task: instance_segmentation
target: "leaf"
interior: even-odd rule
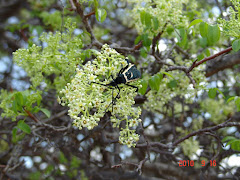
[[[200,46],[204,48],[207,46],[207,38],[205,37],[201,38],[200,39]]]
[[[204,58],[204,54],[202,53],[198,55],[197,58],[198,60],[202,60]]]
[[[17,135],[16,137],[17,133],[17,128],[15,126],[12,130],[12,142],[15,143],[17,142]]]
[[[159,76],[160,80],[160,82],[163,78],[163,73],[158,73],[157,75]]]
[[[235,95],[234,97],[230,97],[227,101],[227,103],[228,103],[233,100],[235,99]]]
[[[98,7],[98,0],[94,0],[94,6],[96,10]]]
[[[40,108],[41,111],[49,118],[51,114],[49,110],[44,108]]]
[[[137,36],[134,42],[134,44],[138,44],[142,38],[141,36]]]
[[[215,88],[211,88],[210,90],[209,88],[208,94],[209,98],[215,99],[214,98],[216,97],[217,89]]]
[[[149,28],[151,28],[152,22],[152,15],[148,13],[146,13],[145,16],[145,25]]]
[[[39,112],[40,108],[38,106],[35,106],[35,107],[28,110],[31,111],[32,114],[34,114],[38,112]]]
[[[17,115],[17,108],[18,104],[17,106],[17,101],[15,100],[13,100],[12,105],[12,109]]]
[[[65,156],[63,152],[60,152],[59,157],[60,164],[61,163],[67,163],[68,161]]]
[[[140,55],[144,58],[146,58],[148,54],[147,48],[146,47],[142,47],[140,50]]]
[[[237,111],[240,111],[240,98],[238,97],[236,98],[235,99],[235,104],[237,107]]]
[[[228,136],[226,137],[221,141],[226,142],[227,142],[226,146],[230,145],[231,147],[231,149],[238,151],[240,151],[240,139],[234,138],[236,137]]]
[[[240,151],[240,140],[236,139],[237,140],[232,140],[231,143],[231,149],[238,151]]]
[[[23,96],[21,92],[17,92],[15,95],[15,100],[16,100],[18,105],[22,107],[24,105],[24,101]]]
[[[161,72],[164,74],[172,78],[174,77],[169,73],[165,72]]]
[[[227,136],[223,138],[222,141],[222,142],[226,142],[237,138],[233,137],[234,136]]]
[[[152,15],[144,11],[141,11],[140,14],[141,23],[147,27],[145,28],[151,28],[151,26],[152,20],[151,22],[152,18]]]
[[[207,35],[208,24],[204,22],[201,22],[199,26],[200,30],[200,33],[203,38],[208,36]]]
[[[159,22],[157,18],[155,16],[153,19],[153,26],[154,30],[157,30],[159,27]]]
[[[178,43],[177,43],[180,47],[184,48],[187,44],[187,36],[186,32],[184,28],[180,28],[182,29],[178,29],[178,31],[180,35],[180,38],[178,34],[177,36],[178,40]]]
[[[207,35],[208,43],[211,45],[215,44],[220,38],[220,30],[218,26],[219,25],[212,25],[214,26],[209,25],[207,31]]]
[[[145,24],[145,13],[146,15],[145,11],[141,11],[140,14],[140,19],[142,24]]]
[[[90,49],[86,49],[88,50],[84,50],[84,53],[87,58],[90,58],[92,54],[92,50]]]
[[[209,48],[208,50],[207,48],[204,52],[207,57],[211,55]]]
[[[174,78],[174,80],[172,80],[166,85],[170,88],[174,88],[177,87],[177,82]]]
[[[98,8],[96,12],[96,17],[97,21],[102,22],[100,23],[104,22],[105,18],[106,20],[107,13],[105,9],[102,9]]]
[[[223,97],[224,98],[225,98],[224,93],[223,95],[222,91],[217,88],[215,88]]]
[[[159,86],[161,81],[160,77],[157,75],[152,76],[149,80],[149,84],[151,89],[154,90],[158,91],[159,90]]]
[[[192,26],[193,26],[203,21],[200,19],[196,19],[192,21],[189,26],[188,29]]]
[[[144,95],[146,91],[148,86],[148,82],[146,80],[142,80],[141,83],[142,87],[139,89],[139,93],[143,95]]]
[[[142,37],[143,42],[143,46],[147,47],[151,47],[150,46],[152,42],[148,36],[148,34],[143,34]]]
[[[235,40],[232,44],[232,47],[235,52],[237,52],[240,48],[240,39]]]
[[[44,30],[42,26],[37,26],[35,27],[38,34],[39,35],[41,35]]]
[[[28,134],[32,133],[31,132],[31,129],[29,125],[24,122],[24,120],[20,120],[17,125],[17,127],[23,131],[24,132]]]

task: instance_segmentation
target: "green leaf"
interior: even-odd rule
[[[160,80],[160,82],[163,78],[163,73],[158,73],[157,75],[159,76]]]
[[[138,44],[142,38],[142,36],[137,36],[134,42],[134,44]]]
[[[102,9],[98,8],[96,12],[96,17],[97,21],[102,22],[100,23],[104,22],[105,18],[106,20],[107,13],[105,9]]]
[[[240,140],[236,139],[237,140],[232,140],[231,143],[231,149],[238,151],[240,151]]]
[[[178,33],[179,32],[177,36],[178,42],[179,43],[177,43],[180,47],[185,48],[185,47],[187,44],[187,36],[186,32],[184,28],[180,28],[182,29],[178,29]],[[179,36],[180,34],[180,38]]]
[[[207,57],[211,55],[209,48],[208,50],[207,48],[204,52]]]
[[[17,125],[17,127],[23,131],[24,132],[28,134],[32,133],[31,132],[31,129],[29,125],[24,122],[24,120],[20,120]]]
[[[235,95],[234,97],[230,97],[227,101],[227,103],[228,103],[233,100],[235,99]]]
[[[176,80],[172,80],[166,85],[170,88],[174,88],[177,87],[177,81]]]
[[[78,168],[79,167],[81,163],[80,158],[79,160],[76,156],[72,156],[72,158],[70,166],[72,168]]]
[[[15,100],[16,100],[18,105],[22,107],[24,105],[24,101],[23,96],[21,92],[17,92],[15,95]]]
[[[97,11],[98,5],[98,0],[94,0],[94,6]]]
[[[207,37],[208,24],[204,22],[201,22],[199,26],[200,30],[200,33],[202,37]]]
[[[150,38],[149,39],[148,34],[143,34],[142,37],[143,42],[143,46],[147,47],[151,47],[150,46],[152,42]]]
[[[157,75],[152,76],[149,80],[149,84],[151,89],[154,90],[158,91],[159,89],[160,84],[161,80],[159,76],[160,75],[155,74]]]
[[[44,108],[40,108],[41,111],[49,118],[51,114],[49,110]]]
[[[35,107],[28,110],[31,111],[32,114],[34,114],[38,112],[39,112],[40,108],[38,106],[35,106]]]
[[[204,48],[207,46],[207,38],[205,37],[201,38],[200,39],[200,46]]]
[[[35,27],[37,32],[39,36],[42,34],[43,30],[44,30],[42,26],[37,26]]]
[[[217,88],[216,89],[223,97],[224,98],[225,98],[224,93],[223,95],[222,91]]]
[[[146,91],[148,86],[148,82],[146,80],[142,80],[141,83],[142,87],[139,89],[139,93],[143,95],[144,95]]]
[[[232,47],[235,52],[237,52],[240,48],[240,39],[235,40],[232,44]]]
[[[17,133],[17,128],[15,126],[12,130],[12,142],[15,143],[17,142],[17,135],[16,137]]]
[[[198,55],[197,58],[198,60],[202,60],[204,58],[204,54],[202,53]]]
[[[17,108],[18,104],[17,106],[17,101],[15,100],[13,100],[12,105],[12,109],[17,115]]]
[[[169,73],[165,72],[161,72],[164,74],[172,78],[174,77]]]
[[[68,161],[63,152],[60,152],[59,159],[60,163],[67,163]]]
[[[140,19],[142,24],[145,24],[145,13],[146,15],[145,11],[141,11],[140,14]]]
[[[196,19],[192,21],[189,26],[188,29],[192,26],[193,26],[203,21],[200,19]]]
[[[215,88],[211,88],[210,90],[209,88],[208,94],[209,98],[215,99],[214,98],[216,97],[217,89]]]
[[[155,16],[153,19],[153,26],[154,30],[157,30],[159,27],[159,22],[157,18]]]
[[[146,28],[151,28],[151,26],[152,20],[151,22],[152,18],[152,15],[144,11],[141,11],[140,14],[140,19],[142,24],[146,26]]]
[[[240,98],[238,97],[236,98],[235,99],[235,104],[237,107],[237,111],[240,111]]]
[[[146,27],[151,28],[151,21],[152,17],[151,14],[147,13],[145,13],[145,23]]]
[[[211,45],[215,44],[220,38],[220,30],[218,26],[219,25],[212,25],[214,26],[209,25],[207,31],[207,35],[208,43]]]
[[[28,178],[31,180],[41,179],[42,173],[43,172],[37,171],[35,172],[30,173]]]
[[[145,47],[144,47],[140,49],[140,55],[144,58],[146,58],[148,54],[147,48]]]
[[[237,138],[233,137],[234,136],[227,136],[223,138],[222,141],[222,142],[226,142]]]

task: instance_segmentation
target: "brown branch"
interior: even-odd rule
[[[88,32],[89,32],[91,36],[91,40],[92,44],[98,47],[99,48],[103,47],[102,46],[102,42],[101,44],[96,38],[92,31],[92,29],[88,21],[88,17],[84,15],[84,12],[80,3],[79,4],[77,0],[69,0],[71,5],[72,5],[72,8],[75,9],[75,10],[80,16],[87,31]]]
[[[186,74],[194,88],[195,88],[196,84],[195,80],[193,78],[189,72],[188,73],[188,68],[184,66],[173,66],[169,67],[166,71],[166,72],[176,70],[180,70],[184,72]]]
[[[211,127],[206,128],[195,131],[182,138],[181,138],[173,143],[172,146],[176,146],[178,144],[191,137],[196,135],[201,134],[205,132],[210,132],[215,131],[219,129],[227,127],[238,126],[240,127],[240,123],[236,122],[231,122],[227,123],[226,122],[222,123],[218,125]]]
[[[198,62],[197,61],[197,60],[194,61],[192,65],[188,70],[188,72],[192,71],[192,69],[200,65],[201,64],[203,64],[205,62],[215,58],[223,54],[231,51],[232,49],[232,47],[230,47],[213,55],[205,58]]]
[[[236,65],[240,64],[240,52],[236,52],[238,53],[223,55],[216,58],[212,61],[208,65],[207,67],[205,76],[207,77],[212,76],[212,75],[224,70],[228,68],[232,68]]]
[[[162,31],[157,34],[158,35],[154,37],[152,41],[152,55],[156,54],[155,53],[155,48],[157,43],[161,37],[161,36],[163,33],[168,23],[169,22],[166,22],[162,29]]]
[[[135,50],[139,50],[142,46],[143,42],[142,44],[142,41],[141,41],[132,48]]]
[[[85,18],[87,18],[95,14],[95,11],[91,12],[89,14],[85,15]]]
[[[149,158],[146,158],[139,162],[137,170],[141,176],[142,173],[142,169],[141,171],[142,167],[147,160],[149,160],[150,156]]]
[[[232,119],[230,118],[229,120],[225,122],[215,126],[202,129],[195,131],[183,137],[171,144],[168,144],[168,145],[157,142],[150,142],[148,145],[147,143],[139,144],[136,145],[136,148],[148,147],[148,146],[152,147],[156,147],[166,149],[170,149],[174,147],[187,139],[193,136],[207,132],[210,132],[215,131],[219,129],[227,127],[231,127],[235,126],[240,127],[240,123],[238,122],[228,122]]]
[[[28,115],[31,119],[33,119],[36,123],[40,123],[40,121],[29,111],[25,109],[24,110]]]

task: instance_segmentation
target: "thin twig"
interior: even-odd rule
[[[205,62],[215,58],[223,54],[231,51],[232,49],[232,47],[230,47],[217,53],[211,56],[205,58],[198,62],[197,61],[197,60],[194,61],[192,65],[188,70],[188,72],[192,71],[192,69],[200,65],[201,64],[203,64]]]
[[[157,34],[158,35],[154,37],[152,41],[152,55],[156,54],[155,53],[155,48],[157,43],[161,37],[161,36],[163,33],[168,23],[169,22],[166,22],[162,29],[162,31]]]

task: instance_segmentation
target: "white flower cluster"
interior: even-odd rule
[[[192,103],[199,89],[204,89],[205,84],[203,83],[206,83],[206,79],[202,73],[198,73],[199,69],[203,68],[201,67],[197,67],[192,71],[192,75],[195,81],[196,81],[196,85],[195,90],[189,80],[189,79],[185,74],[184,72],[179,71],[175,71],[171,72],[172,78],[171,77],[167,77],[163,78],[159,86],[159,90],[158,91],[154,90],[149,91],[146,95],[148,100],[144,103],[144,108],[153,111],[157,112],[161,112],[164,108],[166,104],[174,98],[176,97],[180,97],[185,99],[187,103]],[[171,81],[173,81],[173,79],[176,83],[177,84],[173,87],[170,86]],[[203,85],[198,85],[201,81]]]
[[[139,135],[135,134],[135,130],[129,129],[137,126],[140,121],[139,117],[141,113],[141,108],[131,107],[135,103],[134,98],[137,94],[133,88],[120,84],[119,86],[121,89],[119,96],[114,103],[112,101],[112,97],[116,97],[118,93],[118,89],[116,88],[111,89],[101,84],[107,84],[112,81],[112,77],[115,78],[120,70],[127,65],[125,58],[113,49],[109,48],[109,45],[104,45],[102,49],[101,53],[97,53],[97,57],[93,61],[89,61],[80,68],[76,68],[76,74],[72,81],[66,85],[65,89],[62,90],[63,97],[58,100],[63,105],[68,105],[69,109],[68,114],[73,120],[74,118],[73,125],[81,129],[85,127],[92,129],[99,124],[100,118],[104,116],[106,110],[110,111],[112,116],[111,119],[114,127],[121,127],[123,123],[124,127],[122,131],[129,131],[129,133],[120,133],[120,141],[122,144],[126,144],[130,147],[135,145]],[[125,121],[125,123],[120,122]]]
[[[134,3],[134,7],[132,11],[130,11],[131,16],[133,19],[135,23],[134,23],[136,28],[140,34],[144,32],[146,28],[145,24],[142,24],[142,19],[141,14],[143,11],[149,14],[153,17],[157,18],[157,19],[159,23],[158,28],[155,29],[155,32],[160,32],[165,24],[166,22],[170,22],[175,25],[183,26],[183,27],[188,25],[188,20],[187,15],[186,17],[183,10],[187,4],[188,9],[194,10],[195,9],[197,5],[196,1],[182,0],[151,0],[153,1],[147,0],[142,1],[134,0],[128,0],[129,3]],[[149,33],[154,32],[153,28],[151,28]]]

